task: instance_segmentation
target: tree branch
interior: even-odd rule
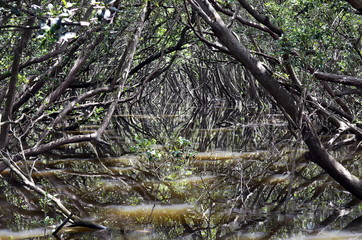
[[[314,75],[314,77],[320,80],[343,84],[346,85],[353,86],[357,87],[362,88],[362,78],[358,78],[344,75],[340,75],[328,73],[320,72],[315,72]]]
[[[235,17],[235,18],[240,24],[251,27],[255,28],[264,32],[265,32],[269,33],[272,38],[276,40],[279,39],[279,35],[277,34],[269,28],[265,26],[249,21],[243,18],[238,15],[234,16],[234,13],[228,10],[221,7],[221,6],[214,0],[209,1],[211,2],[217,11],[221,12],[226,15]]]
[[[276,34],[280,36],[283,34],[283,31],[277,26],[271,23],[269,18],[266,16],[257,12],[246,0],[238,0],[241,5],[259,22],[266,26]]]
[[[1,118],[0,122],[5,122],[12,121],[13,110],[13,106],[16,92],[16,85],[18,81],[18,77],[21,55],[25,47],[31,36],[31,29],[24,29],[22,35],[17,46],[14,50],[14,58],[11,71],[11,76],[8,87],[6,99],[4,112]],[[10,123],[6,123],[1,126],[0,137],[0,150],[7,146],[8,140],[8,135],[10,128]],[[26,25],[31,25],[35,22],[35,18],[32,17],[27,21]]]
[[[121,59],[117,69],[115,73],[115,83],[119,82],[117,89],[116,95],[114,99],[107,112],[106,116],[103,121],[96,133],[97,139],[101,137],[108,125],[112,117],[117,104],[120,99],[121,95],[124,90],[124,86],[129,75],[135,52],[143,29],[146,21],[149,14],[150,1],[146,2],[139,16],[139,20],[137,21],[135,30],[129,41]]]
[[[164,54],[168,54],[173,52],[175,51],[182,50],[184,45],[186,44],[186,34],[189,29],[189,27],[187,26],[182,29],[182,30],[180,38],[176,45],[172,47],[170,47],[149,57],[142,62],[140,63],[136,66],[130,71],[130,75],[131,75],[135,73],[140,70],[140,69],[146,65],[147,65],[159,58]]]
[[[102,40],[104,36],[103,34],[100,34],[97,38],[85,51],[85,53],[78,57],[78,58],[75,62],[72,68],[69,72],[67,78],[61,83],[59,87],[52,92],[47,98],[44,104],[41,105],[38,110],[36,115],[38,115],[43,111],[51,104],[67,89],[70,84],[76,80],[77,73],[78,73],[83,65],[90,55],[92,51]]]
[[[41,154],[58,147],[67,144],[81,142],[90,141],[95,140],[96,135],[97,134],[93,133],[91,134],[83,135],[79,135],[68,137],[58,139],[51,142],[34,147],[33,148],[25,149],[23,153],[25,157],[33,156]],[[16,155],[16,156],[14,160],[18,160],[20,158],[20,154]]]

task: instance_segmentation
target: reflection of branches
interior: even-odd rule
[[[10,169],[15,172],[17,176],[21,178],[24,184],[39,194],[44,197],[46,197],[56,204],[57,208],[59,208],[64,215],[67,216],[71,214],[71,212],[63,205],[59,199],[49,193],[48,193],[34,183],[33,179],[29,179],[23,174],[18,166],[14,163],[12,163],[8,156],[3,156],[2,160],[3,160]]]
[[[310,235],[316,235],[323,231],[325,229],[332,224],[341,217],[347,215],[351,212],[351,208],[352,208],[359,205],[361,202],[362,201],[356,198],[354,198],[349,202],[345,205],[345,208],[347,209],[333,209],[331,214],[323,220],[316,224],[316,226],[310,233]]]

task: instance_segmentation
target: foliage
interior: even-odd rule
[[[220,208],[218,214],[228,208],[231,202],[241,210],[245,206],[259,207],[274,204],[276,212],[282,203],[289,207],[288,199],[298,202],[317,196],[324,185],[313,186],[311,179],[324,176],[323,170],[313,164],[306,166],[303,157],[290,164],[282,153],[285,145],[300,144],[301,139],[305,140],[306,127],[310,127],[320,149],[337,158],[359,177],[359,166],[348,163],[347,152],[358,152],[362,135],[360,85],[317,78],[316,72],[339,75],[345,81],[349,76],[358,82],[362,76],[362,19],[347,1],[305,0],[258,0],[178,1],[168,0],[146,1],[56,1],[42,0],[35,3],[28,1],[0,1],[0,128],[0,151],[2,159],[10,159],[12,164],[30,161],[33,167],[22,169],[25,178],[50,192],[59,190],[55,180],[57,176],[69,185],[69,189],[80,187],[81,193],[107,205],[107,201],[131,204],[158,202],[171,203],[176,195],[182,200],[198,203],[198,217],[190,216],[196,229],[207,229],[199,235],[212,238],[221,233],[211,227],[211,222],[231,224],[239,219],[233,212],[228,216],[215,216],[213,210]],[[261,154],[242,155],[243,163],[231,158],[219,164],[212,158],[202,162],[195,158],[196,150],[203,151],[216,149],[246,151],[265,150],[278,155],[267,157]],[[74,168],[70,175],[66,172],[48,178],[55,184],[50,186],[31,175],[39,157],[50,159],[51,165],[41,167]],[[37,205],[44,214],[43,223],[47,225],[60,221],[52,215],[56,204],[46,195],[38,198]],[[325,193],[331,201],[342,204],[350,196],[345,193],[334,194],[335,186],[327,187]],[[25,197],[6,190],[5,198],[16,206],[26,204]],[[144,157],[120,163],[117,158],[125,153]],[[85,156],[79,163],[57,162],[59,155],[77,159]],[[74,211],[87,216],[87,207],[78,209],[60,196]],[[218,15],[201,7],[208,2]],[[102,175],[117,180],[115,185],[109,181],[103,181]],[[286,102],[277,102],[280,95],[290,96]],[[283,108],[283,103],[294,103],[294,109]],[[218,35],[224,26],[231,35]],[[262,83],[259,76],[267,76],[270,81]],[[98,186],[94,192],[90,192],[88,186]],[[273,84],[277,92],[267,89]],[[220,20],[226,24],[215,25]],[[102,188],[112,188],[109,193]],[[210,175],[217,174],[217,181]],[[182,177],[189,178],[182,183]]]
[[[170,150],[173,157],[187,159],[193,156],[194,154],[193,146],[190,140],[187,139],[180,136],[174,141],[176,142],[172,145]]]
[[[276,46],[278,51],[277,54],[282,54],[296,51],[298,55],[301,66],[308,64],[317,68],[323,71],[336,71],[343,72],[347,74],[354,74],[353,70],[356,66],[356,59],[360,58],[359,53],[355,51],[354,47],[355,41],[359,38],[355,34],[358,30],[362,20],[359,16],[350,12],[347,1],[335,1],[332,3],[325,1],[285,1],[281,4],[277,1],[268,1],[265,5],[265,11],[273,17],[273,21],[281,27],[284,31],[283,37],[278,41]],[[335,55],[334,60],[330,58],[331,54]]]
[[[141,137],[136,135],[134,139],[135,141],[135,145],[131,146],[130,149],[132,152],[137,153],[145,153],[149,161],[154,161],[160,158],[161,156],[160,150],[154,149],[155,144],[157,143],[156,139],[145,139]]]

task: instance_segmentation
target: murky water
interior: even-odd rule
[[[88,218],[109,228],[101,230],[89,229],[82,227],[69,227],[62,230],[60,237],[71,240],[73,235],[83,239],[96,238],[100,236],[116,239],[168,239],[182,236],[186,239],[203,238],[216,239],[267,239],[271,238],[282,239],[354,239],[362,236],[358,233],[359,227],[347,228],[351,231],[342,231],[360,212],[358,208],[340,208],[323,201],[313,202],[313,199],[304,199],[305,193],[298,197],[298,191],[312,191],[307,187],[301,188],[308,183],[294,183],[300,185],[290,190],[289,203],[283,199],[293,179],[292,174],[259,172],[267,162],[272,156],[264,151],[241,153],[235,152],[217,151],[196,154],[192,160],[188,160],[186,167],[179,171],[177,166],[162,166],[166,171],[161,173],[153,172],[149,169],[141,169],[148,160],[135,155],[122,156],[118,158],[89,159],[60,159],[37,163],[32,175],[35,179],[47,181],[57,189],[75,210],[87,214]],[[13,211],[9,212],[13,204],[2,205],[2,223],[9,228],[21,227],[19,231],[1,230],[0,239],[22,239],[43,236],[50,237],[51,231],[40,228],[31,228],[30,219],[41,219],[40,215],[32,215],[42,210]],[[10,172],[4,171],[1,176],[6,177]],[[18,222],[6,222],[13,218]],[[248,172],[256,174],[250,178]],[[333,218],[331,222],[326,224],[329,218]],[[50,211],[47,215],[54,217]],[[300,163],[302,168],[306,164]],[[22,221],[25,225],[21,226]]]
[[[54,154],[41,159],[19,162],[19,167],[33,177],[34,181],[62,200],[71,211],[106,227],[105,229],[93,229],[86,226],[65,226],[56,236],[52,236],[52,231],[64,220],[47,206],[49,199],[39,198],[15,180],[5,181],[12,173],[8,170],[1,172],[0,188],[3,193],[1,197],[0,239],[166,239],[358,239],[362,238],[362,220],[358,217],[362,214],[359,202],[348,193],[340,190],[338,185],[312,163],[307,163],[303,156],[305,150],[300,143],[280,145],[270,141],[268,149],[265,140],[274,136],[270,123],[263,123],[243,124],[231,128],[227,126],[220,128],[201,127],[190,135],[191,144],[180,145],[181,139],[176,144],[145,142],[139,141],[135,153],[127,152],[117,157],[95,156],[94,149],[86,144],[75,144],[64,146],[59,151],[66,151],[60,155]],[[125,114],[115,117],[120,118],[136,118],[142,121],[152,121],[165,118],[176,120],[176,116],[171,114],[166,116],[129,115]],[[66,132],[66,134],[77,134],[81,131],[94,131],[94,126],[85,126],[78,131]],[[108,131],[109,138],[120,140],[113,131]],[[274,127],[283,128],[285,124],[278,121]],[[249,133],[250,128],[258,128],[259,133]],[[360,153],[354,153],[354,160],[360,159]],[[247,136],[253,136],[254,140],[242,140]],[[355,164],[356,172],[360,167]]]

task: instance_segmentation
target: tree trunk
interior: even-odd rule
[[[308,158],[320,166],[332,177],[346,189],[357,197],[362,199],[362,184],[360,180],[354,176],[343,166],[332,157],[328,153],[319,140],[312,126],[306,113],[300,113],[299,107],[294,100],[292,94],[279,84],[266,69],[261,62],[254,58],[246,48],[240,43],[231,30],[227,28],[223,21],[208,0],[189,0],[190,3],[203,19],[212,29],[213,32],[220,42],[225,46],[232,56],[244,65],[253,75],[257,80],[274,99],[277,103],[295,123],[300,123],[300,130],[304,141],[309,149]]]
[[[16,85],[18,81],[19,67],[22,53],[31,35],[31,29],[24,29],[21,37],[19,40],[17,47],[14,48],[14,59],[12,65],[10,80],[8,85],[5,106],[5,108],[0,120],[2,124],[1,123],[0,138],[0,150],[7,146],[8,140],[8,136],[13,115],[13,107],[16,91]],[[32,26],[35,20],[35,17],[31,17],[25,24],[27,26]]]

